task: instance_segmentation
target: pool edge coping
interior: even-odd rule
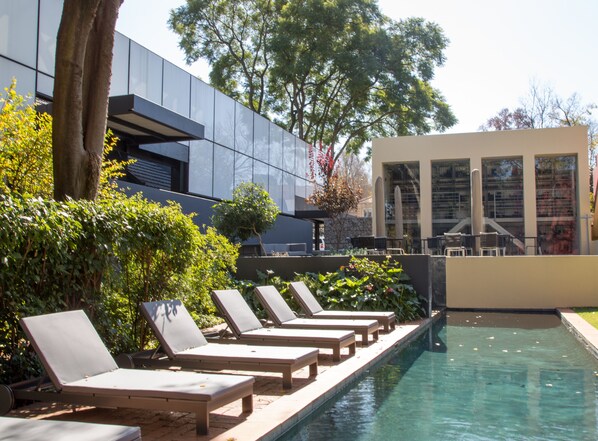
[[[584,347],[589,352],[598,360],[598,330],[590,324],[570,308],[557,308],[556,311],[561,320],[562,324],[569,330]]]
[[[318,375],[313,383],[296,392],[282,397],[259,411],[252,414],[242,423],[215,437],[212,441],[252,440],[261,441],[270,441],[274,440],[286,432],[320,407],[326,402],[352,383],[363,373],[380,362],[392,351],[404,346],[425,331],[434,322],[442,316],[443,312],[439,311],[434,313],[432,317],[408,323],[399,324],[396,329],[374,344],[362,349],[354,356],[345,360],[340,364]]]

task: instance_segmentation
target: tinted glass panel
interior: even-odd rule
[[[188,117],[190,109],[190,75],[185,71],[164,60],[163,104],[163,106],[175,112]]]
[[[254,114],[255,113],[238,103],[234,104],[236,109],[235,132],[235,150],[248,155],[253,155],[253,122]]]
[[[576,186],[577,172],[577,158],[573,156],[557,156],[555,157],[537,157],[535,166],[536,170],[536,198],[538,245],[543,254],[579,254],[577,223],[577,190]]]
[[[0,89],[2,89],[2,93],[4,93],[4,88],[10,86],[13,78],[17,78],[16,91],[20,94],[25,96],[30,94],[33,98],[35,95],[35,71],[21,65],[0,57]]]
[[[136,43],[132,41],[130,48],[130,68],[129,89],[130,93],[140,96],[161,105],[162,91],[162,58]]]
[[[484,211],[484,217],[494,222],[514,236],[522,238],[524,234],[524,228],[523,215],[524,211],[523,198],[523,158],[495,158],[482,160],[482,192]],[[490,232],[497,228],[489,228]]]
[[[129,60],[129,39],[117,32],[115,35],[113,55],[112,74],[110,92],[110,96],[117,96],[129,94],[128,90]]]
[[[259,160],[267,163],[269,159],[269,121],[265,118],[259,115],[255,114],[254,119],[254,157]]]
[[[268,190],[268,165],[262,162],[254,160],[253,181],[254,183],[262,185],[264,189]]]
[[[213,156],[213,142],[203,140],[201,141],[191,141],[189,153],[189,192],[206,196],[211,197],[213,193],[212,188],[214,165]]]
[[[468,160],[451,160],[447,161],[432,161],[432,201],[433,235],[440,235],[451,230],[463,220],[470,217],[471,194],[470,187],[470,169]],[[463,223],[462,233],[470,233],[471,228],[469,224],[465,225]]]
[[[51,97],[53,96],[54,78],[38,72],[37,79],[37,89],[38,93]]]
[[[214,168],[214,197],[222,199],[228,199],[232,198],[232,193],[234,181],[234,151],[215,144],[214,147]]]
[[[0,4],[0,54],[35,68],[36,62],[37,36],[37,0],[3,0]]]
[[[296,167],[295,174],[299,177],[304,179],[308,177],[307,172],[307,143],[297,138],[296,145]]]
[[[192,77],[191,82],[191,118],[204,126],[205,130],[205,139],[214,140],[214,89],[202,81]]]
[[[215,116],[214,141],[227,147],[234,148],[235,118],[235,102],[234,100],[218,91],[215,91]]]
[[[409,249],[413,247],[417,247],[417,242],[421,237],[420,220],[420,183],[419,162],[407,162],[409,163],[387,164],[384,166],[386,205],[386,219],[387,235],[390,237],[400,237],[400,231],[397,231],[397,225],[396,210],[395,189],[398,185],[401,191],[401,199],[402,209],[400,212],[403,222],[403,236],[406,242],[401,244]],[[367,216],[371,216],[371,210],[368,206],[369,213],[362,213]]]
[[[235,172],[234,183],[235,187],[244,182],[252,182],[253,174],[252,170],[253,163],[252,159],[248,156],[239,153],[235,153]]]
[[[295,176],[288,173],[283,173],[283,212],[289,214],[294,214],[295,210]]]
[[[282,140],[283,130],[278,126],[270,122],[270,154],[269,161],[270,165],[280,168],[282,168]]]
[[[283,196],[282,181],[283,177],[282,174],[282,170],[280,170],[270,166],[269,169],[269,192],[271,197],[276,203],[281,211],[283,210]]]
[[[296,150],[295,145],[296,137],[288,132],[284,131],[283,138],[283,166],[284,170],[290,173],[295,173],[295,162]]]
[[[62,10],[63,2],[60,0],[43,0],[40,4],[40,29],[38,43],[38,69],[43,72],[51,76],[55,75],[55,62],[56,38],[59,26]]]

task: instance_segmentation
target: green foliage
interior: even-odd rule
[[[139,198],[110,200],[94,202],[82,201],[59,202],[0,195],[0,338],[0,383],[6,383],[22,379],[37,372],[39,368],[33,361],[25,345],[26,340],[18,325],[20,317],[71,309],[84,309],[113,353],[136,351],[149,343],[147,328],[139,315],[139,302],[175,298],[180,299],[188,306],[200,326],[214,325],[214,307],[207,293],[230,286],[229,274],[235,271],[235,264],[238,253],[237,248],[210,228],[203,235],[188,216],[181,213],[179,205],[171,204],[165,207]]]
[[[261,245],[261,235],[273,226],[279,213],[278,207],[263,187],[254,183],[246,182],[237,186],[233,192],[233,199],[216,204],[213,208],[214,212],[212,219],[213,224],[220,233],[232,240],[244,241],[253,236],[257,236]]]
[[[431,86],[435,68],[444,62],[444,51],[448,42],[438,25],[416,18],[396,22],[382,14],[377,3],[369,0],[312,1],[292,0],[269,1],[263,0],[187,0],[184,5],[171,12],[170,27],[180,36],[180,45],[190,62],[202,57],[211,63],[211,82],[224,93],[239,99],[253,110],[266,115],[276,115],[280,124],[304,140],[332,145],[343,144],[335,154],[335,161],[344,150],[356,152],[372,138],[442,131],[455,124],[456,119],[440,92]]]
[[[26,98],[16,93],[16,81],[13,80],[11,86],[5,89],[4,95],[0,94],[0,193],[6,193],[13,192],[48,197],[52,196],[52,125],[51,118],[47,113],[39,114]]]
[[[348,266],[342,267],[334,273],[318,274],[310,273],[297,277],[305,282],[325,309],[376,311],[394,311],[399,321],[407,321],[417,319],[424,314],[420,301],[414,288],[409,282],[409,278],[404,272],[399,263],[388,258],[380,263],[366,258],[352,257]]]
[[[14,80],[9,88],[5,88],[5,94],[0,96],[0,193],[29,195],[49,199],[53,197],[52,140],[52,117],[46,113],[38,113],[26,97],[16,93],[16,83]],[[117,186],[115,180],[124,175],[124,168],[135,161],[108,160],[107,156],[115,147],[118,140],[109,130],[105,137],[99,193],[99,198],[124,198],[124,194]]]
[[[118,219],[91,203],[59,203],[37,199],[23,199],[0,195],[0,307],[0,364],[0,383],[15,380],[18,376],[30,373],[36,368],[25,361],[31,356],[26,352],[24,336],[18,325],[19,317],[70,309],[85,308],[93,319],[96,314],[100,300],[100,284],[102,272],[111,260],[111,247],[117,231]]]

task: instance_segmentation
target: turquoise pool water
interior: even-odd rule
[[[383,364],[372,370],[341,396],[326,405],[306,421],[280,439],[285,441],[332,440],[384,441],[389,440],[427,441],[476,440],[598,441],[598,363],[552,315],[451,312],[425,333]]]

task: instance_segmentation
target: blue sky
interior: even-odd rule
[[[439,25],[450,41],[444,66],[437,70],[433,83],[443,94],[459,120],[458,124],[447,132],[454,133],[477,131],[480,125],[504,107],[515,108],[529,90],[531,81],[551,86],[557,94],[566,98],[574,92],[580,95],[584,103],[598,103],[598,49],[596,31],[598,24],[598,0],[503,0],[499,2],[479,0],[378,0],[382,11],[395,20],[413,16],[422,17]],[[166,25],[170,9],[185,3],[184,0],[125,0],[120,11],[117,30],[170,61],[204,80],[208,78],[208,67],[203,61],[187,67],[176,38]]]

